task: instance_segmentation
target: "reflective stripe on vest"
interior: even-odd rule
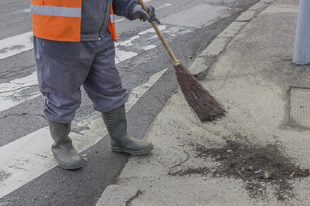
[[[33,31],[33,35],[37,37],[50,40],[76,42],[80,41],[81,31],[81,22],[82,0],[31,0],[31,14]],[[108,27],[114,41],[116,41],[116,33],[114,21],[114,15],[111,22],[111,16],[110,17],[109,25]],[[110,16],[113,15],[113,10],[111,4],[110,11]]]
[[[41,15],[50,16],[54,16],[71,17],[81,17],[81,8],[68,8],[62,7],[44,6],[39,6],[31,5],[30,10],[31,8],[31,14]]]
[[[82,0],[31,0],[31,14],[33,31],[33,35],[40,38],[58,41],[65,41],[76,42],[80,41],[81,25],[81,18]]]
[[[109,23],[108,27],[109,31],[111,34],[113,40],[116,41],[117,41],[117,37],[115,25],[115,18],[112,5],[110,7],[110,12],[109,10],[110,16]]]

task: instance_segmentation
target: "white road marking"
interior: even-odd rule
[[[142,47],[142,49],[148,51],[146,50],[150,50],[153,49],[157,47],[156,45],[147,45],[149,46]]]
[[[149,28],[151,29],[148,29],[142,32],[138,33],[139,35],[143,35],[149,33],[155,33],[155,30],[153,28]],[[165,30],[167,26],[165,25],[158,25],[158,29],[161,31]]]
[[[1,198],[36,178],[58,165],[51,154],[50,148],[53,143],[49,133],[48,127],[43,128],[25,136],[0,148],[0,198]],[[97,119],[91,120],[89,123],[85,122],[90,129],[79,132],[79,134],[75,133],[71,133],[70,135],[78,152],[81,152],[94,145],[102,139],[107,133],[102,120],[96,116]],[[126,106],[128,112],[132,107],[145,92],[168,70],[164,69],[163,71],[157,73],[150,77],[149,81],[139,86],[131,91],[129,100]]]
[[[116,64],[120,63],[121,62],[132,58],[133,57],[134,57],[138,55],[136,52],[126,51],[116,49],[116,53],[115,60]]]
[[[33,43],[32,32],[29,32],[15,36],[2,40],[0,40],[0,59],[3,59],[20,53],[31,50],[33,47]]]
[[[13,80],[8,83],[4,83],[0,84],[0,103],[1,107],[0,108],[0,112],[10,108],[26,101],[37,97],[40,95],[40,92],[27,93],[27,95],[24,94],[25,90],[29,89],[30,87],[38,85],[37,80],[37,76],[36,72],[33,72],[32,74],[22,78]]]
[[[164,8],[172,5],[172,4],[167,3],[157,8],[156,9],[156,10]]]
[[[125,18],[122,18],[115,20],[115,24],[116,23],[126,20]]]
[[[124,51],[117,48],[120,46],[131,46],[133,45],[132,42],[133,41],[140,38],[140,36],[134,36],[127,40],[119,42],[115,42],[116,51],[116,55],[115,59],[116,63],[117,64],[128,59],[132,59],[131,58],[138,55],[136,52],[128,51]]]

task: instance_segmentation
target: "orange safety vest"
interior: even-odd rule
[[[33,35],[37,37],[50,40],[76,42],[80,41],[81,29],[81,22],[82,0],[31,0],[31,14],[33,31]],[[115,20],[112,6],[111,4],[110,11],[110,19],[108,28],[112,36],[112,38],[115,42],[117,39],[115,25]]]

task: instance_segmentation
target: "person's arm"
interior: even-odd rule
[[[139,19],[144,21],[148,20],[149,22],[154,21],[155,21],[159,24],[160,22],[156,16],[154,7],[148,5],[147,7],[148,9],[148,13],[147,13],[143,10],[141,6],[137,1],[138,0],[113,0],[113,8],[115,15],[122,16],[126,17],[127,19],[132,20]]]

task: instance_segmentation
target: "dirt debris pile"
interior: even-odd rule
[[[221,178],[225,177],[229,178],[242,179],[245,184],[245,188],[251,198],[265,198],[266,190],[268,185],[275,189],[274,195],[276,196],[279,201],[294,197],[292,182],[291,180],[303,178],[309,176],[309,169],[302,169],[295,161],[295,163],[289,158],[282,154],[276,145],[258,146],[250,146],[249,144],[245,144],[238,141],[233,141],[227,138],[226,145],[221,148],[208,148],[203,145],[196,144],[195,147],[197,154],[195,158],[208,158],[221,164],[215,168],[208,168],[203,166],[199,168],[189,168],[173,172],[169,172],[169,175],[178,176],[191,175],[195,174],[204,175],[210,174],[214,178]]]

